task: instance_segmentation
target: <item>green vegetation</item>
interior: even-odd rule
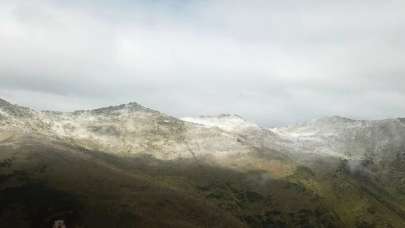
[[[249,154],[251,162],[261,161],[258,170],[252,165],[248,165],[241,169],[224,168],[204,159],[187,158],[167,161],[159,160],[148,154],[141,154],[123,157],[86,149],[56,140],[50,141],[30,137],[17,139],[11,144],[0,144],[0,228],[11,221],[18,227],[48,227],[55,220],[62,219],[71,227],[321,227],[405,227],[403,205],[390,193],[384,188],[375,184],[374,179],[351,170],[347,161],[318,161],[310,167],[294,164],[290,159],[275,152],[265,157],[261,151]],[[370,164],[365,161],[364,165],[371,168]]]

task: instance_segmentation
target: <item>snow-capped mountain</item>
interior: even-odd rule
[[[70,219],[75,212],[74,223],[79,227],[111,227],[123,221],[123,227],[139,226],[144,227],[381,227],[405,227],[405,120],[400,118],[374,121],[353,120],[337,116],[318,119],[287,127],[267,129],[248,121],[237,115],[205,116],[179,119],[144,107],[136,103],[132,103],[96,109],[71,112],[38,111],[12,104],[0,99],[0,204],[8,210],[5,215],[0,207],[0,227],[7,226],[10,220],[24,222],[27,216],[29,223],[40,222],[41,226],[22,225],[21,227],[44,227],[52,219]],[[44,195],[53,196],[52,200],[42,201]],[[158,220],[152,220],[158,209],[160,215]]]
[[[166,115],[157,111],[146,108],[136,103],[132,103],[91,110],[85,110],[65,113],[49,111],[38,112],[21,106],[11,104],[4,100],[0,100],[0,114],[1,128],[10,128],[27,132],[34,131],[44,135],[61,138],[85,147],[91,149],[105,150],[120,154],[143,153],[150,153],[160,158],[172,159],[183,156],[190,156],[190,150],[199,155],[210,155],[219,156],[234,153],[247,153],[252,150],[250,147],[303,154],[307,153],[331,156],[347,159],[360,160],[367,158],[371,158],[379,160],[388,158],[392,159],[405,151],[405,120],[400,118],[374,121],[356,120],[335,116],[312,120],[301,124],[286,127],[266,129],[237,115],[225,114],[214,116],[189,117],[178,119]]]
[[[354,120],[337,116],[333,116],[314,120],[294,126],[270,129],[271,131],[290,142],[287,146],[297,151],[310,153],[327,154],[344,158],[359,160],[367,158],[383,159],[395,156],[399,153],[405,153],[405,123],[401,118],[393,119],[367,121],[363,120]]]
[[[236,114],[221,114],[216,116],[214,115],[210,116],[190,117],[181,118],[182,120],[200,125],[207,128],[217,128],[232,134],[238,135],[240,140],[253,146],[257,148],[271,150],[283,151],[285,148],[285,144],[284,139],[273,133],[271,130],[263,128],[257,124],[249,121]]]
[[[336,116],[315,119],[304,123],[286,127],[266,129],[262,128],[256,124],[247,121],[237,115],[220,115],[218,116],[204,116],[196,118],[182,118],[182,120],[199,124],[208,128],[219,128],[225,131],[230,132],[244,136],[251,142],[259,140],[267,142],[259,144],[268,148],[283,151],[288,151],[301,154],[304,153],[326,156],[332,156],[345,159],[360,160],[367,158],[381,159],[385,157],[393,156],[401,152],[405,152],[405,122],[402,118],[394,119],[367,121],[363,120],[354,120],[347,118]]]
[[[183,121],[144,107],[136,103],[132,103],[91,110],[84,110],[66,113],[50,111],[38,112],[30,109],[17,106],[3,101],[0,113],[4,123],[1,127],[9,133],[11,128],[21,133],[29,134],[33,133],[59,139],[90,149],[105,151],[119,155],[148,154],[160,159],[170,159],[187,158],[197,156],[205,157],[206,156],[218,158],[231,155],[248,153],[255,149],[238,140],[238,135],[216,128],[207,128],[201,125]]]

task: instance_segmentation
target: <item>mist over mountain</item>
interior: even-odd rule
[[[295,125],[269,129],[248,121],[236,114],[178,118],[132,103],[95,109],[70,112],[38,111],[0,100],[0,227],[51,227],[61,221],[68,227],[399,227],[405,227],[405,122],[403,118],[370,121],[356,120],[335,116],[318,119]]]

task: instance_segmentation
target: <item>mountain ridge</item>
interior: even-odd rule
[[[88,109],[81,109],[70,111],[44,110],[37,111],[29,107],[20,106],[12,103],[0,97],[0,107],[8,107],[19,108],[34,111],[40,113],[56,113],[61,114],[91,112],[97,113],[101,113],[104,111],[116,111],[124,109],[128,109],[132,111],[143,110],[147,110],[152,112],[156,112],[160,113],[159,111],[143,106],[137,102],[134,101],[126,103],[115,105],[110,105],[96,108]],[[337,123],[341,122],[343,123],[364,122],[387,121],[396,121],[394,120],[404,121],[405,117],[388,118],[367,120],[363,119],[355,119],[337,115],[333,115],[329,116],[325,116],[294,124],[273,128],[268,129],[273,129],[291,127],[299,125],[321,122]],[[222,113],[215,115],[201,115],[194,117],[189,116],[187,117],[180,117],[177,119],[198,118],[225,118],[223,119],[231,118],[235,118],[258,125],[258,124],[247,120],[239,114],[231,113]],[[261,126],[260,127],[265,128]]]
[[[405,125],[398,119],[375,121],[359,121],[335,116],[277,129],[266,129],[237,115],[226,115],[179,119],[133,103],[73,112],[36,111],[3,101],[3,106],[18,113],[0,116],[0,150],[0,204],[9,210],[6,214],[0,210],[0,226],[10,221],[19,221],[27,214],[38,214],[28,220],[36,223],[46,224],[50,219],[62,219],[78,225],[90,227],[110,227],[122,222],[123,226],[158,227],[328,227],[399,227],[405,227]],[[43,193],[59,196],[51,200],[40,201],[46,198]],[[61,207],[47,204],[48,201],[67,205]],[[162,215],[156,217],[155,211],[163,207]],[[11,206],[20,205],[24,214]],[[36,203],[46,206],[42,207],[31,207]],[[23,193],[26,198],[22,201],[19,196]],[[226,219],[221,222],[217,214]],[[30,115],[21,115],[25,111]],[[64,201],[65,197],[72,200]]]

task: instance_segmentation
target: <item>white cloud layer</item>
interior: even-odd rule
[[[236,113],[267,126],[287,124],[327,115],[341,115],[354,118],[373,119],[405,116],[405,13],[405,2],[401,0],[322,1],[318,0],[254,1],[231,0],[215,1],[162,1],[101,1],[1,0],[0,5],[0,97],[39,109],[69,110],[136,101],[142,104],[176,116],[190,116],[202,114]]]

